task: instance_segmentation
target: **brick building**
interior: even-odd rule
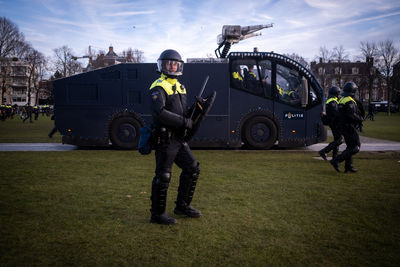
[[[370,101],[386,100],[387,94],[384,80],[374,65],[374,59],[370,57],[367,57],[365,62],[358,61],[354,62],[347,61],[345,62],[337,62],[333,61],[323,62],[321,58],[318,63],[314,61],[311,64],[311,69],[320,84],[324,89],[325,95],[327,96],[329,88],[335,85],[342,88],[346,82],[351,81],[355,82],[359,88],[356,94],[356,98],[366,104]],[[369,100],[369,95],[372,98]]]
[[[85,71],[101,68],[114,65],[116,64],[130,62],[135,62],[134,56],[132,51],[128,51],[125,55],[121,56],[117,55],[114,51],[113,46],[109,46],[109,50],[106,54],[104,53],[100,53],[97,57],[97,58],[93,60],[89,59],[89,64]]]
[[[31,105],[35,104],[34,84],[33,82],[29,83],[29,64],[16,58],[0,58],[0,69],[1,95],[1,102],[5,104],[9,104],[13,105],[16,104],[20,106],[27,104],[28,100],[28,95],[29,91],[31,92]],[[29,85],[31,90],[27,90],[29,89]]]

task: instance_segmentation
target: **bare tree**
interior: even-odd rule
[[[38,58],[36,71],[34,75],[35,87],[34,86],[35,92],[34,91],[35,94],[36,104],[39,104],[39,97],[40,99],[39,93],[40,89],[39,85],[40,83],[44,78],[47,73],[48,69],[48,59],[41,53],[39,53]]]
[[[29,46],[25,41],[23,34],[19,30],[15,24],[5,17],[0,17],[0,62],[2,82],[1,89],[1,102],[3,102],[4,95],[7,89],[6,82],[9,74],[8,67],[14,59],[10,57],[19,57],[26,52]]]
[[[330,51],[324,46],[325,47],[320,47],[319,50],[319,58],[321,61],[321,63],[328,63],[330,59],[331,61],[332,56],[332,52]]]
[[[26,53],[24,57],[24,59],[28,64],[28,103],[31,103],[31,99],[32,93],[36,96],[35,104],[39,103],[38,102],[38,90],[39,77],[44,75],[44,70],[46,62],[45,56],[40,52],[31,47]],[[32,91],[32,86],[33,88],[33,92]]]
[[[364,59],[368,57],[373,57],[377,56],[377,52],[378,52],[377,46],[375,42],[362,42],[364,41],[360,42],[360,49],[364,58]]]
[[[332,60],[336,62],[335,75],[338,85],[341,89],[342,85],[342,77],[343,63],[347,61],[348,61],[349,56],[341,44],[340,46],[333,47],[332,56]]]
[[[319,64],[327,63],[331,60],[332,56],[332,52],[328,50],[325,46],[319,48],[319,52],[318,56],[315,57],[315,61],[321,63]],[[328,82],[328,74],[325,68],[322,64],[319,68],[317,73],[314,74],[319,78],[319,79],[321,86],[324,90],[325,91],[327,90]]]
[[[26,47],[26,43],[23,35],[15,24],[5,17],[0,17],[0,57],[12,57],[14,56],[19,57],[25,51]]]
[[[304,67],[309,68],[310,66],[309,62],[306,59],[299,55],[295,53],[291,53],[293,54],[283,54],[286,56],[294,60],[295,60],[304,66]]]
[[[377,55],[378,50],[375,42],[361,42],[360,45],[361,56],[362,56],[364,61],[365,59],[367,63],[368,73],[367,81],[368,93],[368,104],[372,103],[371,102],[372,91],[373,83],[374,80],[376,75],[376,70],[374,66],[374,59]]]
[[[54,65],[55,71],[58,71],[65,77],[78,73],[82,71],[82,64],[73,59],[74,57],[72,51],[72,49],[65,45],[64,46],[54,49],[55,58]]]
[[[144,52],[140,50],[136,49],[128,48],[128,49],[123,51],[122,54],[122,56],[127,58],[127,62],[140,63],[144,62]]]
[[[378,47],[378,52],[379,58],[378,67],[381,73],[384,75],[386,83],[387,90],[388,112],[389,117],[391,113],[391,99],[392,93],[391,78],[393,74],[393,66],[397,61],[399,57],[399,49],[394,46],[393,40],[388,40],[379,42]]]

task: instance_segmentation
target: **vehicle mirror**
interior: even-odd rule
[[[306,107],[308,103],[308,93],[309,95],[308,80],[304,77],[302,77],[302,90],[300,91],[301,105],[302,107]]]

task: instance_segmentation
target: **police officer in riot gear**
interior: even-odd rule
[[[178,194],[174,211],[175,214],[184,215],[195,218],[201,216],[201,212],[190,205],[193,197],[200,171],[199,164],[193,155],[188,144],[183,140],[187,129],[191,129],[193,122],[188,116],[190,110],[187,108],[186,89],[177,79],[183,73],[183,62],[180,55],[177,51],[169,49],[162,52],[157,62],[158,70],[161,74],[161,77],[154,81],[150,88],[151,102],[151,108],[153,119],[153,126],[155,130],[155,151],[156,165],[155,176],[152,183],[151,204],[151,218],[149,222],[168,225],[177,223],[176,219],[170,216],[165,213],[166,207],[167,193],[171,177],[172,166],[174,162],[182,169],[178,190]]]
[[[340,162],[345,161],[345,172],[357,172],[357,170],[353,168],[352,163],[352,156],[360,151],[360,141],[359,136],[356,129],[363,121],[363,117],[361,113],[361,109],[354,98],[355,93],[358,87],[354,82],[349,82],[344,85],[342,96],[338,103],[339,117],[339,129],[345,140],[346,145],[346,149],[338,156],[333,158],[330,162],[336,171],[340,172],[339,165]]]
[[[322,118],[325,125],[329,125],[330,129],[331,129],[334,140],[326,146],[326,147],[319,151],[319,155],[325,160],[327,160],[326,154],[332,151],[332,158],[335,158],[337,156],[339,147],[342,143],[342,136],[339,129],[338,120],[338,105],[340,90],[338,86],[332,86],[328,92],[329,96],[326,102],[326,113],[322,113]]]

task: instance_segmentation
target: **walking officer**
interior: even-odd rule
[[[361,114],[361,110],[354,98],[355,93],[358,87],[354,82],[349,82],[344,85],[342,96],[344,96],[339,100],[338,104],[339,116],[339,125],[340,131],[343,136],[345,140],[346,145],[346,149],[339,155],[333,158],[330,162],[336,171],[340,172],[339,165],[340,162],[345,161],[345,172],[357,172],[357,170],[353,168],[352,163],[352,156],[359,152],[360,148],[360,141],[359,136],[356,129],[363,121],[363,117]]]
[[[332,158],[335,158],[337,156],[339,147],[342,143],[342,136],[339,130],[338,119],[338,98],[340,93],[340,89],[336,86],[332,86],[328,91],[329,95],[326,104],[326,114],[323,114],[323,121],[325,125],[329,125],[330,129],[331,129],[334,140],[326,146],[326,147],[319,151],[319,155],[325,160],[327,161],[326,154],[332,151]]]
[[[161,72],[161,77],[154,81],[150,88],[151,104],[151,109],[153,120],[153,126],[155,130],[155,157],[156,163],[155,176],[152,183],[151,204],[151,218],[149,222],[168,225],[177,223],[177,220],[165,213],[168,187],[170,182],[173,163],[175,162],[178,167],[182,169],[174,213],[180,215],[185,215],[193,218],[201,216],[201,212],[190,205],[193,197],[197,181],[200,173],[199,164],[194,157],[189,146],[184,140],[185,134],[187,130],[192,128],[193,121],[188,117],[189,111],[187,106],[186,89],[177,79],[183,73],[183,62],[180,55],[177,51],[169,49],[162,52],[157,62],[158,73]]]

